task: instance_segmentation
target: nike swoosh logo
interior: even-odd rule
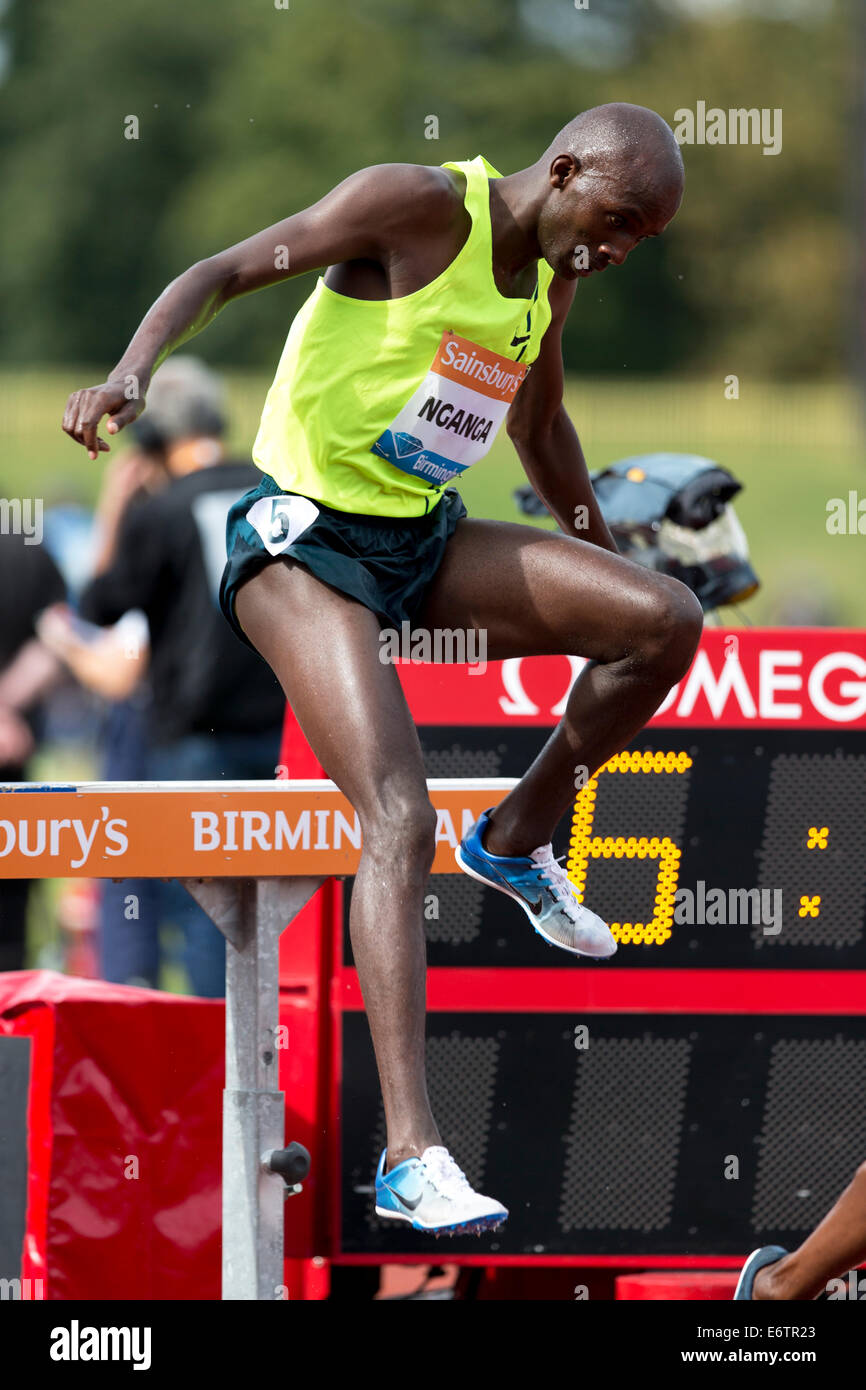
[[[420,1204],[423,1198],[423,1192],[421,1192],[414,1198],[409,1198],[398,1192],[387,1184],[385,1184],[386,1190],[410,1211],[414,1211]]]
[[[540,915],[544,906],[544,898],[542,894],[534,903],[526,896],[521,893],[521,901],[524,902],[531,912],[535,915]],[[514,890],[513,885],[509,884],[507,878],[503,875],[499,875],[501,881],[513,892]],[[518,892],[522,891],[518,889]]]

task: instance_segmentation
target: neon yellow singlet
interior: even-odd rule
[[[503,297],[494,283],[488,178],[502,177],[481,155],[471,161],[447,163],[443,167],[462,171],[466,178],[465,205],[473,223],[468,238],[454,260],[436,279],[414,293],[395,299],[365,302],[329,290],[322,276],[294,319],[266,402],[252,455],[257,465],[281,486],[342,511],[407,518],[432,511],[448,484],[459,486],[461,473],[487,452],[549,324],[548,289],[554,273],[545,260],[538,260],[537,288],[529,299]]]

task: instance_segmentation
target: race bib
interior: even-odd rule
[[[458,476],[487,453],[528,370],[526,366],[445,331],[426,377],[400,412],[370,450],[404,472],[424,479],[438,487]]]
[[[319,514],[319,510],[311,500],[297,495],[277,495],[258,499],[246,514],[246,519],[259,535],[267,551],[272,555],[279,554],[295,541],[312,523]]]

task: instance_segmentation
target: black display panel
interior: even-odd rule
[[[866,734],[857,731],[695,730],[645,730],[611,766],[577,795],[575,812],[562,820],[553,841],[589,906],[610,922],[621,945],[615,962],[631,967],[866,969]],[[489,967],[564,968],[570,957],[543,944],[519,906],[463,874],[432,876],[428,886],[428,962],[431,967]],[[539,728],[419,728],[429,777],[518,776],[529,766],[550,732]],[[352,962],[347,929],[344,933],[345,960]],[[347,928],[352,881],[344,897]]]
[[[384,1123],[366,1019],[358,1012],[343,1015],[342,1198],[341,1252],[348,1254],[428,1253],[441,1261],[451,1254],[738,1255],[764,1243],[797,1244],[834,1203],[863,1159],[866,1124],[866,1017],[431,1013],[428,1019],[428,1088],[444,1141],[475,1187],[505,1203],[511,1216],[499,1233],[442,1240],[380,1221],[373,1212],[372,1177],[384,1140]]]

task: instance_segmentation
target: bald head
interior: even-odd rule
[[[568,153],[575,157],[584,169],[599,172],[609,171],[616,166],[652,172],[657,179],[681,187],[685,176],[681,152],[671,128],[657,113],[647,108],[626,103],[609,103],[591,108],[577,116],[560,130],[541,159],[550,163],[559,153]]]
[[[538,239],[544,256],[558,273],[568,279],[602,270],[609,264],[621,264],[639,241],[660,234],[678,209],[683,193],[684,171],[681,153],[671,128],[654,110],[625,103],[609,103],[582,112],[560,131],[534,167],[541,203],[538,219]]]

